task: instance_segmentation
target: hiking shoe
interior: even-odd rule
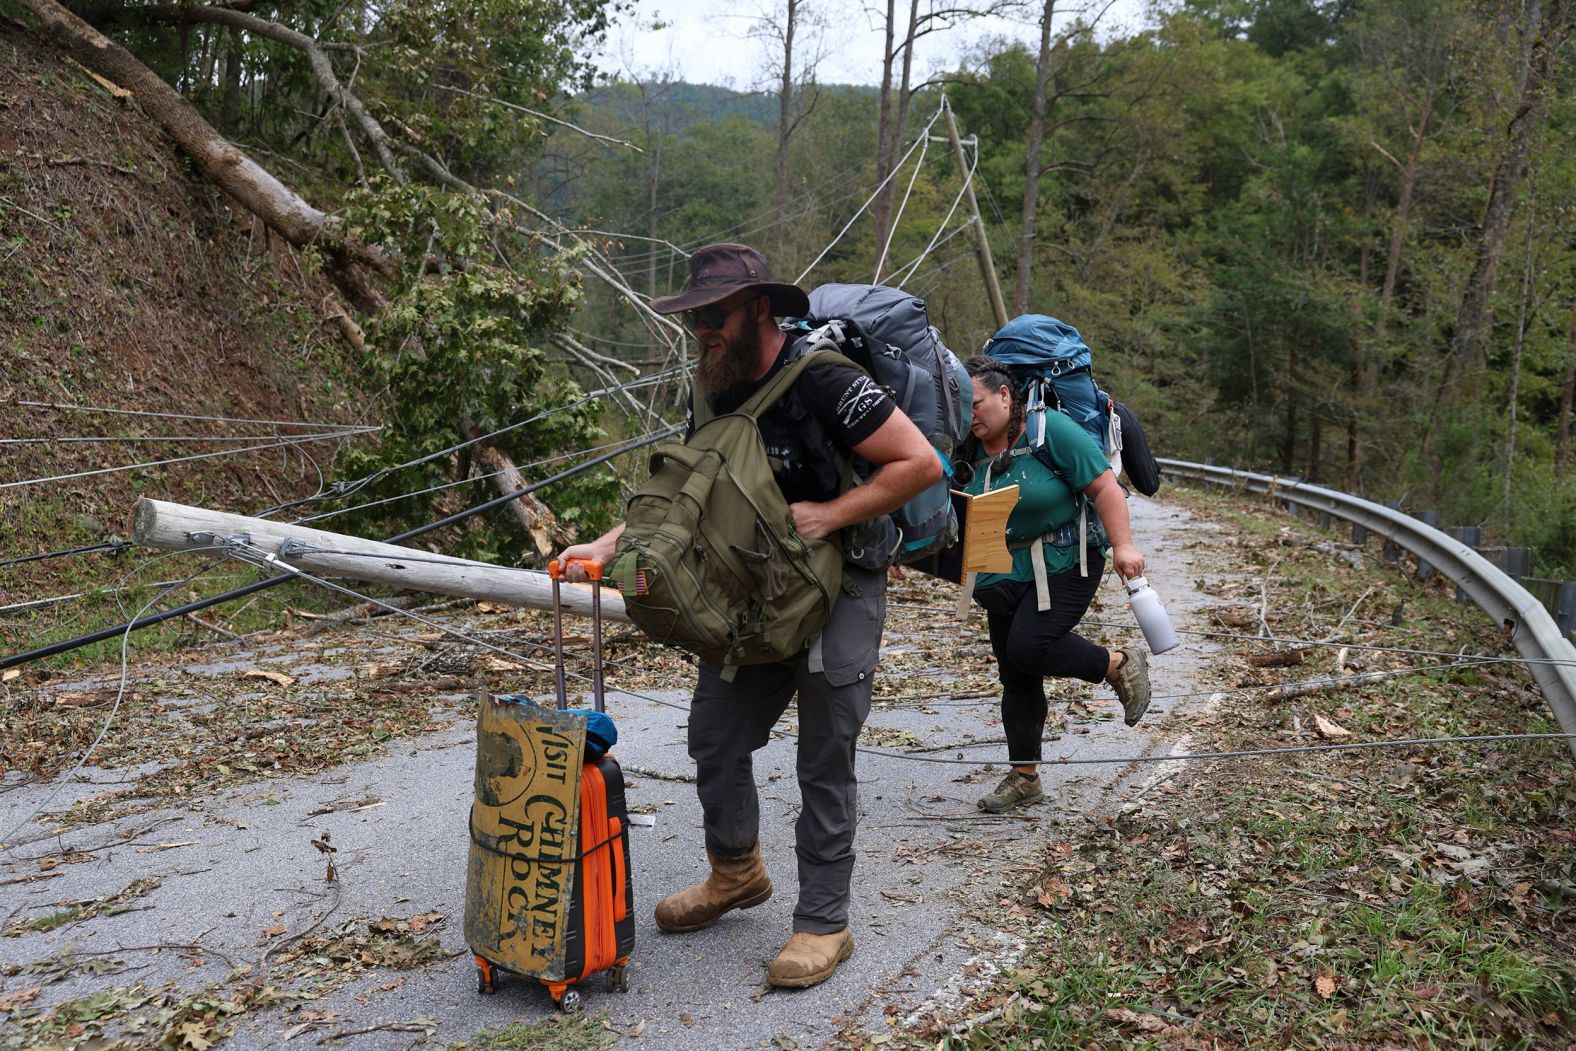
[[[1125,724],[1130,727],[1136,725],[1147,711],[1151,698],[1151,685],[1147,669],[1147,657],[1140,649],[1122,650],[1127,659],[1120,667],[1112,684],[1123,708]]]
[[[1016,806],[1040,801],[1045,797],[1039,777],[1028,777],[1016,771],[1010,771],[1007,775],[991,793],[981,798],[978,802],[979,809],[992,813],[1001,813]]]

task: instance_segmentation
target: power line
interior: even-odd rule
[[[167,459],[70,473],[60,475],[0,483],[0,490],[17,487],[50,483],[92,476],[165,466],[180,463],[261,451],[325,440],[337,440],[373,431],[379,428],[360,428],[336,432],[327,437],[308,437],[271,442],[239,448],[214,451]]]
[[[132,618],[121,634],[121,664],[119,688],[111,709],[97,735],[72,769],[59,779],[53,790],[24,818],[0,837],[0,845],[11,844],[14,836],[46,809],[83,767],[106,736],[116,717],[125,695],[129,681],[128,664],[129,637],[137,618]],[[189,583],[213,567],[215,562],[182,580],[172,583],[149,599],[138,611],[138,617],[177,587]],[[117,586],[122,588],[131,575],[177,553],[172,552],[148,560],[122,578]]]
[[[262,424],[318,428],[334,430],[377,430],[381,427],[301,421],[200,415],[79,405],[63,403],[22,400],[17,400],[14,404],[28,407],[45,408],[63,411],[73,411],[214,422]]]
[[[1345,751],[1526,740],[1555,740],[1576,738],[1576,733],[1551,732],[1376,740],[1365,742],[1344,742],[1315,745],[1229,751],[1091,758],[1062,758],[1051,760],[1007,760],[1012,765],[1058,766],[1128,764],[1217,760]],[[895,759],[954,765],[981,765],[982,760],[939,757],[893,752],[884,749],[856,748],[858,752]],[[948,747],[950,751],[972,747],[983,747],[986,743],[976,745],[967,743]]]
[[[299,439],[309,437],[341,437],[347,432],[342,430],[315,431],[305,435],[284,435],[276,433],[271,435],[234,435],[218,436],[194,435],[93,436],[36,437],[0,439],[0,445],[51,445],[92,443],[231,442],[255,442],[268,437]]]
[[[198,600],[149,617],[141,617],[117,626],[0,659],[0,670],[71,650],[118,635],[123,631],[136,630],[249,595],[289,580],[290,574],[282,574],[206,599]],[[493,509],[521,496],[566,479],[634,449],[659,441],[681,430],[681,425],[674,425],[625,448],[607,453],[547,478],[481,504],[387,539],[386,543],[399,543]]]
[[[820,253],[795,279],[795,283],[801,282],[842,238],[857,220],[874,201],[882,189],[894,178],[908,158],[923,143],[927,143],[930,131],[943,112],[939,107],[916,140],[894,166],[892,171],[879,183],[871,194],[833,239],[824,247]]]
[[[133,546],[129,541],[116,540],[99,544],[7,559],[0,562],[0,568],[20,564],[74,555],[108,551],[117,553]]]

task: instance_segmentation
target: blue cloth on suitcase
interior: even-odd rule
[[[599,758],[615,745],[618,737],[616,725],[607,712],[591,711],[583,713],[587,716],[586,747],[592,758]]]

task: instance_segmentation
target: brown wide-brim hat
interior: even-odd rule
[[[741,290],[754,289],[771,299],[773,317],[803,317],[810,313],[808,295],[796,284],[774,281],[765,259],[757,250],[744,244],[722,243],[699,248],[690,258],[690,275],[684,290],[678,295],[654,298],[650,306],[657,314],[673,314],[716,303]]]

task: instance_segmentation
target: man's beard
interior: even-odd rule
[[[753,324],[746,324],[742,335],[736,340],[725,340],[724,349],[715,353],[702,349],[695,373],[697,389],[708,402],[713,402],[735,387],[749,380],[758,364],[761,344],[759,328]]]

